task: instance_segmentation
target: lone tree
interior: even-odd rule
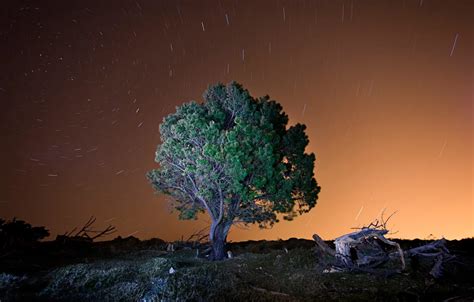
[[[279,221],[276,214],[282,214],[284,219],[291,220],[296,216],[310,211],[316,204],[320,189],[314,177],[314,167],[315,155],[304,152],[309,141],[305,132],[306,126],[301,124],[288,127],[288,117],[282,110],[282,106],[268,96],[253,98],[240,84],[233,82],[227,85],[219,84],[209,87],[203,95],[204,103],[192,101],[177,108],[176,112],[164,118],[160,130],[162,144],[158,146],[155,160],[160,167],[147,173],[147,177],[158,192],[171,195],[174,200],[174,208],[178,210],[181,219],[196,219],[199,213],[204,212],[210,216],[211,222],[209,238],[212,244],[211,260],[222,260],[225,256],[225,244],[227,235],[232,224],[239,223],[247,224],[256,223],[261,227],[268,227]]]

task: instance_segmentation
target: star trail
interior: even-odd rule
[[[256,97],[268,94],[282,104],[292,123],[306,123],[310,140],[309,150],[317,155],[315,173],[322,190],[315,210],[291,222],[281,222],[271,230],[233,229],[230,240],[269,239],[296,237],[310,238],[314,232],[329,239],[376,217],[384,207],[389,212],[398,211],[392,220],[397,236],[407,238],[434,236],[458,238],[474,236],[473,183],[473,82],[472,71],[473,1],[355,1],[121,1],[6,1],[0,13],[0,37],[1,163],[0,218],[20,217],[35,225],[46,225],[54,236],[81,224],[94,214],[99,224],[114,223],[122,237],[129,234],[142,238],[159,237],[168,240],[175,239],[201,228],[207,221],[179,221],[166,202],[166,196],[155,195],[145,176],[146,171],[156,167],[154,153],[160,141],[158,127],[163,118],[183,102],[201,99],[202,92],[212,83],[238,81]]]

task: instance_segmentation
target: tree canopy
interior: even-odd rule
[[[299,124],[288,126],[288,116],[284,113],[281,105],[268,96],[254,98],[239,83],[233,82],[227,85],[219,84],[209,87],[203,95],[204,103],[192,101],[179,106],[175,112],[165,117],[160,127],[161,143],[157,148],[155,161],[159,164],[158,168],[148,172],[147,177],[157,191],[171,195],[175,201],[173,206],[179,211],[181,219],[193,219],[201,212],[206,212],[212,220],[210,239],[214,240],[218,232],[224,232],[224,240],[232,223],[256,223],[263,227],[270,226],[278,221],[278,214],[289,220],[300,214],[310,211],[316,204],[320,189],[314,177],[315,154],[304,153],[309,141],[305,131],[305,125]]]

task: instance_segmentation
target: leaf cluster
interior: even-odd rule
[[[204,103],[192,101],[176,108],[176,112],[165,117],[160,127],[161,143],[157,148],[155,160],[160,167],[149,172],[147,176],[156,191],[171,195],[176,201],[175,206],[183,219],[194,219],[199,212],[207,212],[214,221],[218,219],[229,222],[257,223],[262,227],[278,222],[277,213],[283,213],[285,219],[291,219],[299,214],[307,212],[315,206],[320,189],[314,177],[315,154],[304,153],[309,141],[305,131],[305,125],[299,124],[288,127],[288,116],[284,113],[281,105],[268,96],[253,98],[239,83],[233,82],[227,85],[219,84],[209,87],[203,95]]]

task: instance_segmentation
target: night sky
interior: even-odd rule
[[[389,224],[398,237],[409,238],[446,237],[450,239],[474,236],[473,181],[473,55],[474,1],[434,1],[430,0],[384,1],[329,0],[325,1],[140,1],[5,1],[0,12],[0,37],[1,163],[0,218],[18,217],[36,225],[46,225],[54,236],[84,223],[92,215],[97,216],[97,228],[113,223],[119,231],[116,235],[149,238],[177,239],[203,227],[209,219],[180,222],[168,205],[164,196],[156,195],[145,177],[146,171],[157,167],[153,157],[159,140],[158,125],[176,106],[193,99],[198,101],[209,84],[237,80],[255,97],[267,94],[282,104],[292,123],[305,122],[310,140],[309,151],[317,155],[315,175],[322,188],[317,207],[292,222],[282,222],[269,230],[232,228],[229,240],[309,238],[316,232],[326,239],[334,238],[376,218],[385,207],[387,213],[398,211]]]

